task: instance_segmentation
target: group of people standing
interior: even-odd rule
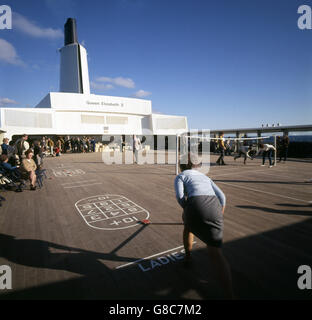
[[[283,161],[286,162],[288,154],[289,138],[287,134],[282,137],[277,136],[276,143],[276,148],[271,144],[266,143],[262,143],[262,142],[258,144],[258,151],[252,149],[254,149],[252,145],[248,143],[248,139],[244,141],[242,146],[240,146],[238,150],[238,155],[234,156],[234,160],[235,160],[243,156],[244,158],[244,164],[246,164],[247,158],[252,160],[261,153],[262,155],[262,166],[264,166],[267,157],[269,161],[269,167],[272,167],[274,164],[273,159],[272,161],[273,152],[277,152],[277,156],[279,156],[279,162]],[[220,155],[216,162],[219,165],[226,165],[224,158],[226,154],[227,147],[225,143],[224,135],[222,132],[217,142]],[[250,154],[252,150],[254,151],[252,157]]]
[[[66,136],[65,138],[60,136],[55,139],[44,137],[42,138],[41,143],[44,149],[48,151],[52,156],[59,156],[63,153],[69,152],[76,153],[95,152],[96,141],[94,137],[72,137]]]

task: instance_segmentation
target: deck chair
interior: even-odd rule
[[[20,192],[26,187],[26,184],[24,179],[16,172],[12,171],[8,171],[6,170],[2,167],[0,167],[0,173],[2,177],[1,182],[2,180],[2,186],[7,190],[13,188],[15,188],[15,191]]]
[[[10,180],[8,179],[0,172],[0,187],[2,190],[6,190],[8,187],[10,183]]]

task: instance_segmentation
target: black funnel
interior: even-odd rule
[[[64,34],[65,38],[64,40],[65,46],[70,44],[77,43],[78,43],[77,37],[76,20],[73,18],[68,18],[64,26]]]

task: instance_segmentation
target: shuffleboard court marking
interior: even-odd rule
[[[53,170],[57,170],[55,169],[59,170],[68,169],[72,169],[73,167],[73,165],[71,164],[69,165],[63,166],[49,167],[49,169]]]
[[[59,170],[52,169],[53,173],[55,176],[56,177],[69,177],[74,176],[86,174],[84,173],[86,172],[81,169],[69,169],[61,168],[63,169]]]
[[[139,259],[129,263],[122,265],[116,267],[115,269],[120,269],[131,265],[136,264],[145,260],[151,259],[151,258],[165,254],[171,252],[175,250],[178,250],[185,247],[182,245],[165,251],[164,251],[147,257]],[[198,242],[194,241],[193,244],[195,244]]]
[[[91,182],[95,182],[97,181],[93,179],[91,180],[78,181],[66,182],[68,183],[63,183],[60,185],[66,185],[73,184],[82,183]]]
[[[289,181],[290,180],[289,176],[277,175],[272,173],[275,172],[276,172],[275,170],[272,172],[270,169],[270,172],[263,173],[265,174],[265,175],[274,177],[279,179],[283,178],[282,179]],[[301,183],[305,183],[302,180],[300,181],[293,181],[291,182]],[[256,170],[255,173],[257,172]],[[281,173],[283,173],[282,171]],[[289,174],[288,172],[287,174]]]
[[[149,212],[124,196],[118,195],[104,194],[106,195],[100,195],[84,198],[76,202],[75,206],[87,225],[95,229],[108,230],[117,230],[124,229],[141,225],[139,221],[145,220],[149,218]]]
[[[213,173],[211,174],[211,178],[213,179],[218,178],[224,176],[240,175],[243,177],[246,175],[250,174],[254,174],[257,175],[257,173],[260,173],[265,176],[271,176],[276,178],[277,179],[281,179],[281,178],[286,181],[290,181],[290,179],[289,178],[278,175],[278,173],[282,173],[282,171],[277,171],[275,168],[273,172],[272,171],[268,172],[270,170],[250,170],[243,172],[230,173],[222,174],[218,175],[220,174],[213,175]],[[303,182],[301,181],[292,181],[291,179],[291,182],[302,183],[303,185]],[[279,180],[276,180],[276,182],[279,182]],[[274,171],[275,173],[275,174],[273,173]]]
[[[235,173],[235,172],[230,173],[220,174],[213,175],[213,173],[211,173],[211,176],[213,176],[213,178],[218,177],[232,175],[238,175],[236,174],[244,176],[245,174],[252,173],[262,172],[266,172],[268,170],[251,170],[253,169],[245,171],[244,172],[240,171]]]
[[[256,168],[260,166],[260,161],[259,163],[253,162],[255,163],[249,162],[248,163],[250,164],[245,165],[242,163],[231,163],[231,162],[227,164],[227,167],[222,166],[218,165],[214,165],[213,161],[211,166],[209,167],[217,171],[226,172],[235,170],[236,171],[240,170],[242,168]]]
[[[99,219],[97,219],[96,221],[92,221],[88,223],[94,223],[100,221],[109,219],[108,216],[107,218]],[[123,217],[127,215],[128,214],[119,214],[118,217]],[[135,212],[137,213],[141,212],[140,210],[139,212]]]
[[[268,194],[274,196],[280,197],[293,200],[302,202],[309,203],[309,201],[308,200],[304,200],[296,198],[290,197],[283,195],[278,194],[271,192],[264,191],[256,189],[255,189],[248,187],[240,186],[230,183],[218,181],[215,183],[221,183],[227,185],[234,186],[236,188],[246,189],[247,190],[256,192]]]
[[[53,170],[54,169],[63,169],[65,166],[62,164],[59,166],[49,168]]]

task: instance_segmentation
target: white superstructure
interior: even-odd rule
[[[50,92],[43,98],[35,108],[0,108],[0,129],[9,140],[15,135],[21,135],[25,133],[29,135],[86,135],[90,136],[107,134],[118,135],[173,135],[183,133],[188,129],[186,116],[172,116],[152,113],[152,104],[150,100],[132,98],[96,95],[90,93],[90,89],[86,49],[77,42],[76,24],[74,19],[68,19],[65,25],[65,45],[60,51],[61,58],[60,67],[60,92]]]

